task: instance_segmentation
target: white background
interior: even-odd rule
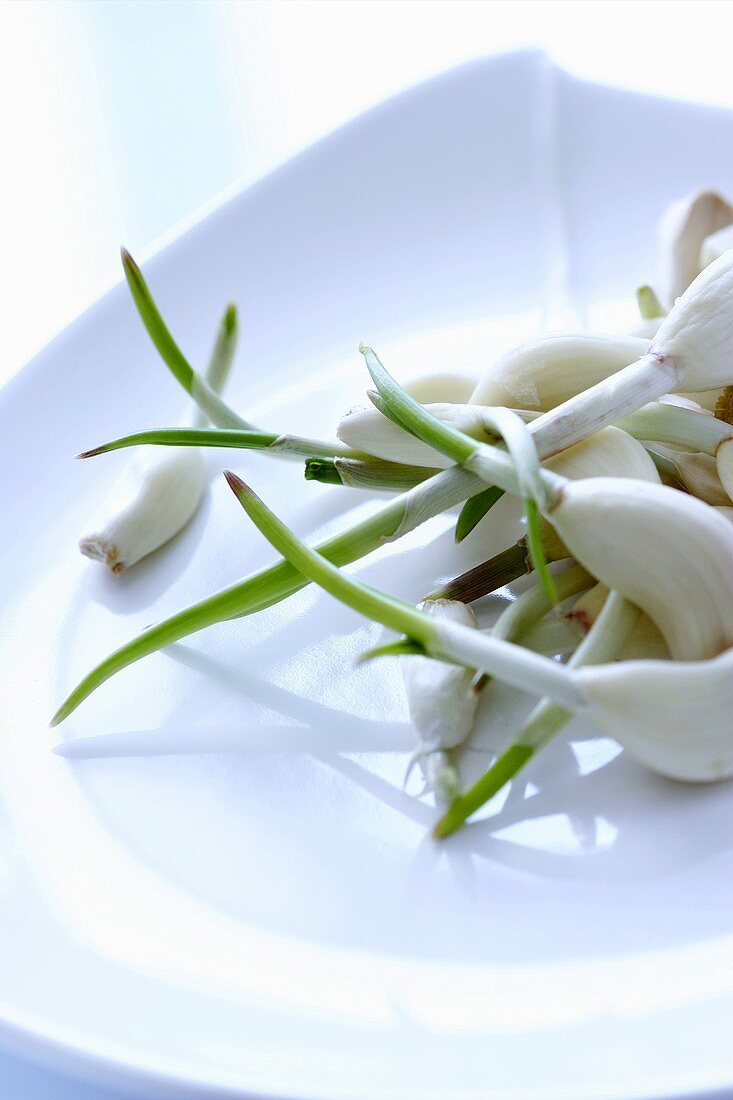
[[[4,0],[0,5],[0,325],[0,382],[7,378],[118,276],[118,245],[123,242],[139,254],[223,190],[247,183],[306,145],[388,95],[465,60],[520,46],[540,46],[565,68],[588,78],[671,96],[733,107],[730,55],[730,6],[722,2],[473,2],[433,0],[284,0],[280,2],[203,0]],[[66,1082],[0,1054],[0,1094],[16,1100],[103,1100],[107,1093]]]

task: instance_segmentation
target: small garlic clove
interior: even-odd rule
[[[471,394],[475,388],[478,380],[473,374],[455,372],[438,371],[421,375],[404,384],[405,391],[417,401],[422,404],[440,403],[465,404],[469,402]]]
[[[479,696],[473,687],[475,671],[417,654],[400,658],[410,717],[418,737],[417,758],[425,757],[431,753],[455,748],[464,743],[473,728]],[[443,599],[421,603],[420,608],[441,619],[477,629],[478,623],[472,611],[463,603]]]
[[[592,699],[591,715],[596,723],[648,768],[664,776],[688,782],[710,782],[733,777],[733,731],[731,727],[733,708],[733,650],[728,649],[713,659],[689,662],[643,660],[585,667],[576,671],[576,681]]]
[[[697,397],[703,397],[708,398],[716,392],[712,390],[709,394],[694,394],[696,395],[676,393],[664,395],[658,399],[660,404],[664,404],[687,409],[691,411],[712,415],[712,411],[701,404]]]
[[[674,307],[663,321],[649,348],[649,356],[660,365],[672,364],[677,384],[672,388],[685,392],[719,389],[733,382],[733,363],[730,350],[733,339],[733,251],[720,257],[701,272],[676,301]]]
[[[660,631],[654,622],[642,612],[627,641],[618,653],[618,660],[645,659],[665,660],[670,658],[669,650]],[[602,584],[597,584],[579,597],[565,615],[565,619],[581,639],[588,633],[602,610],[610,590]]]
[[[647,613],[658,626],[675,660],[701,660],[715,656],[733,644],[733,527],[711,507],[686,494],[661,485],[627,479],[601,478],[567,482],[549,518],[577,561],[606,586],[616,590]]]
[[[660,479],[656,468],[645,447],[637,440],[624,431],[612,426],[595,433],[587,439],[560,452],[544,462],[543,466],[563,476],[573,480],[602,477],[628,477],[659,483]],[[543,548],[548,561],[558,561],[572,555],[550,521],[542,517],[540,526]]]
[[[701,191],[669,205],[663,215],[658,228],[658,286],[663,300],[671,307],[706,265],[701,260],[701,251],[704,240],[716,231],[733,224],[733,207],[719,194],[713,191]]]
[[[548,411],[641,357],[648,348],[648,340],[628,336],[589,334],[544,333],[527,339],[509,349],[492,364],[477,385],[470,399],[472,404],[533,410]]]
[[[726,490],[719,474],[715,456],[700,452],[690,452],[674,446],[655,443],[650,445],[651,451],[673,465],[675,478],[694,496],[710,505],[725,505],[732,499]]]
[[[663,319],[663,315],[651,318],[641,318],[630,325],[626,332],[626,335],[644,340],[648,342],[655,336],[660,326]]]
[[[357,408],[349,411],[340,421],[337,431],[337,438],[348,446],[380,459],[411,465],[419,465],[444,469],[452,465],[453,461],[395,424],[375,408]],[[484,423],[485,409],[480,406],[443,402],[426,405],[427,409],[441,421],[476,439],[487,441],[494,439],[495,435]]]
[[[610,426],[595,433],[588,438],[558,453],[543,463],[545,467],[563,476],[573,479],[604,477],[625,477],[654,482],[659,482],[659,477],[655,465],[642,443],[621,429]]]
[[[93,532],[80,540],[79,547],[83,554],[104,563],[111,572],[120,573],[169,541],[187,524],[198,507],[206,485],[206,466],[199,448],[156,449],[138,457],[128,464],[105,506]]]
[[[733,438],[722,442],[718,448],[715,458],[716,471],[724,492],[728,500],[711,502],[719,505],[728,504],[733,498]]]
[[[733,224],[724,227],[711,234],[704,239],[700,248],[699,261],[700,270],[707,266],[728,250],[733,249]]]

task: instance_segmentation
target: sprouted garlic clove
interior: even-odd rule
[[[705,241],[717,231],[733,224],[733,207],[719,193],[712,191],[700,191],[675,202],[669,205],[662,216],[657,232],[658,241],[657,252],[658,282],[663,299],[670,307],[704,268],[717,256],[712,254],[707,260],[708,250],[704,250]]]

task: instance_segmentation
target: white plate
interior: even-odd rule
[[[3,604],[0,751],[0,1037],[5,1044],[71,1072],[152,1095],[368,1099],[696,1097],[732,1084],[733,962],[731,787],[685,788],[648,776],[607,741],[576,725],[538,760],[490,816],[440,848],[425,838],[432,808],[401,788],[410,738],[400,705],[391,702],[395,666],[354,670],[350,659],[380,632],[312,588],[263,615],[211,629],[124,672],[87,701],[59,731],[63,739],[131,730],[130,756],[69,762],[52,755],[47,720],[62,696],[93,662],[142,627],[272,558],[217,475],[205,508],[181,539],[127,576],[112,580],[78,555],[74,546],[102,489],[125,455],[75,464],[75,451],[127,430],[177,420],[182,399],[151,348],[121,285],[53,342],[0,396],[5,528],[0,553]],[[160,252],[145,268],[172,328],[194,361],[202,362],[222,305],[232,297],[242,308],[244,337],[235,389],[239,405],[275,428],[326,432],[361,367],[355,346],[368,338],[398,371],[427,358],[480,366],[507,338],[573,314],[596,319],[649,277],[653,222],[664,202],[701,184],[733,186],[733,124],[729,115],[578,84],[532,53],[464,67],[378,108],[220,207]],[[234,464],[300,532],[315,536],[374,505],[355,493],[304,483],[299,468],[239,452],[212,456],[212,469]],[[445,518],[359,565],[359,574],[416,599],[440,571],[479,559],[507,538],[488,529],[456,551]],[[488,709],[486,738],[506,735]]]

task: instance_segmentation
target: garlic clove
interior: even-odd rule
[[[660,485],[627,479],[601,478],[567,482],[549,518],[573,555],[600,582],[616,590],[647,613],[658,626],[675,660],[700,660],[717,655],[733,644],[733,526],[712,508],[680,491]]]
[[[701,191],[669,205],[663,215],[658,228],[658,285],[662,298],[671,307],[706,265],[701,260],[701,251],[704,241],[716,231],[733,224],[733,207],[719,194],[713,191]]]
[[[706,237],[702,243],[699,256],[699,266],[701,270],[727,251],[733,248],[733,225],[727,225]]]
[[[647,318],[641,318],[633,323],[626,331],[626,335],[642,339],[648,342],[655,336],[660,326],[663,319],[663,314],[657,317]]]
[[[595,433],[588,438],[558,453],[543,463],[545,467],[563,476],[573,479],[604,477],[624,477],[656,482],[660,480],[655,465],[643,444],[623,430],[613,426],[609,426]]]
[[[717,504],[728,504],[733,498],[733,438],[722,442],[716,451],[715,462],[716,471],[724,492],[728,499],[711,502]]]
[[[83,554],[104,563],[111,572],[120,573],[163,545],[176,535],[191,518],[199,505],[207,481],[205,460],[198,448],[177,448],[163,453],[157,448],[128,463],[91,534],[80,539],[79,548]]]
[[[733,650],[729,649],[711,660],[680,662],[646,660],[586,667],[576,670],[576,682],[592,699],[591,715],[596,723],[648,768],[664,776],[689,782],[712,782],[733,776],[733,731],[731,727],[733,708]]]
[[[731,357],[731,343],[733,339],[733,251],[724,254],[702,271],[676,301],[674,307],[663,321],[649,348],[649,356],[661,366],[669,362],[673,365],[677,383],[673,389],[685,391],[720,389],[733,381],[733,361]]]
[[[726,490],[719,474],[716,458],[706,453],[698,452],[690,452],[674,446],[655,443],[649,445],[651,451],[672,465],[674,477],[694,496],[710,505],[725,505],[732,499]]]
[[[397,425],[375,408],[357,408],[349,411],[340,421],[337,431],[337,438],[348,446],[377,458],[411,465],[426,466],[444,469],[454,464],[452,460]],[[485,409],[481,406],[442,402],[426,405],[427,410],[443,422],[478,440],[488,441],[496,439],[494,431],[484,423]]]
[[[617,655],[619,660],[642,659],[670,659],[669,650],[660,631],[654,622],[642,612],[628,639]],[[610,590],[602,584],[596,584],[576,600],[564,618],[581,639],[588,633],[601,612]]]
[[[494,362],[478,383],[470,399],[472,404],[547,411],[626,366],[642,356],[648,348],[648,340],[629,336],[589,334],[544,333],[527,339],[509,349]]]
[[[417,401],[423,404],[438,403],[465,404],[470,402],[470,396],[475,388],[478,380],[474,374],[456,372],[438,371],[418,376],[404,385],[405,391]]]
[[[419,743],[416,757],[421,758],[438,751],[456,748],[464,742],[473,728],[479,696],[473,687],[475,671],[417,654],[400,658],[410,718],[415,728]],[[473,612],[463,603],[443,599],[421,603],[421,609],[445,621],[452,622],[476,629],[478,624]]]

